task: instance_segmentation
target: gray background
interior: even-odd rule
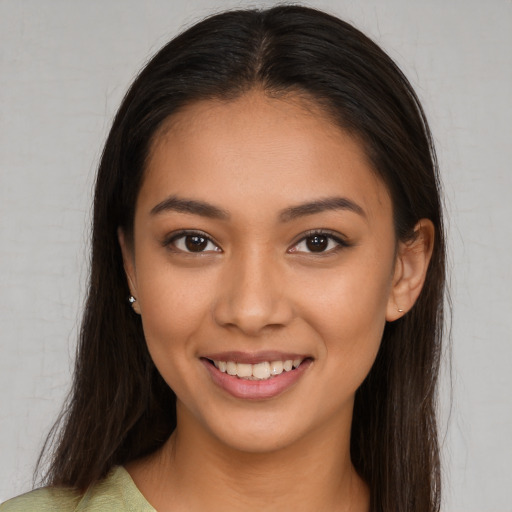
[[[178,31],[217,9],[254,4],[224,0],[78,1],[0,0],[0,489],[0,501],[31,487],[32,470],[45,436],[57,414],[67,390],[87,272],[91,188],[100,151],[112,117],[130,81],[149,56]],[[512,397],[512,292],[511,168],[512,156],[512,0],[440,0],[428,1],[394,0],[325,0],[308,3],[350,20],[383,46],[405,71],[422,99],[433,129],[444,180],[449,229],[453,305],[453,407],[449,416],[450,387],[445,367],[442,392],[443,461],[446,481],[444,510],[466,512],[512,511]]]

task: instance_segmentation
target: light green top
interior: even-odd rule
[[[83,494],[69,488],[57,488],[45,487],[27,493],[12,499],[0,505],[0,512],[83,512],[156,512],[154,508],[148,503],[138,489],[128,473],[121,465],[112,469],[105,479],[92,486]]]

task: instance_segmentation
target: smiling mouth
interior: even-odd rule
[[[238,363],[231,361],[207,360],[212,364],[221,372],[233,376],[246,380],[267,380],[280,375],[285,372],[289,372],[295,370],[306,360],[303,358],[285,360],[265,361],[256,364]]]

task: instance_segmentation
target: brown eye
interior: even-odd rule
[[[322,252],[326,250],[328,246],[329,242],[329,238],[324,235],[314,235],[306,238],[306,245],[309,251],[314,252]]]
[[[182,232],[172,237],[169,241],[164,241],[164,245],[176,249],[180,252],[189,253],[199,253],[222,252],[222,251],[208,236],[203,234],[200,232]]]
[[[349,246],[349,244],[340,237],[342,236],[337,236],[328,232],[313,232],[308,234],[287,251],[291,253],[316,254],[324,254],[333,253],[341,249]]]
[[[187,249],[191,252],[201,252],[207,247],[208,241],[207,237],[196,235],[189,235],[185,237],[185,245]]]

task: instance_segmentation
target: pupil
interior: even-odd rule
[[[208,241],[205,237],[194,235],[190,235],[185,238],[185,244],[188,250],[192,252],[199,252],[205,249]]]
[[[315,235],[307,238],[306,244],[309,250],[313,252],[322,252],[327,248],[328,244],[328,237],[321,235]]]

